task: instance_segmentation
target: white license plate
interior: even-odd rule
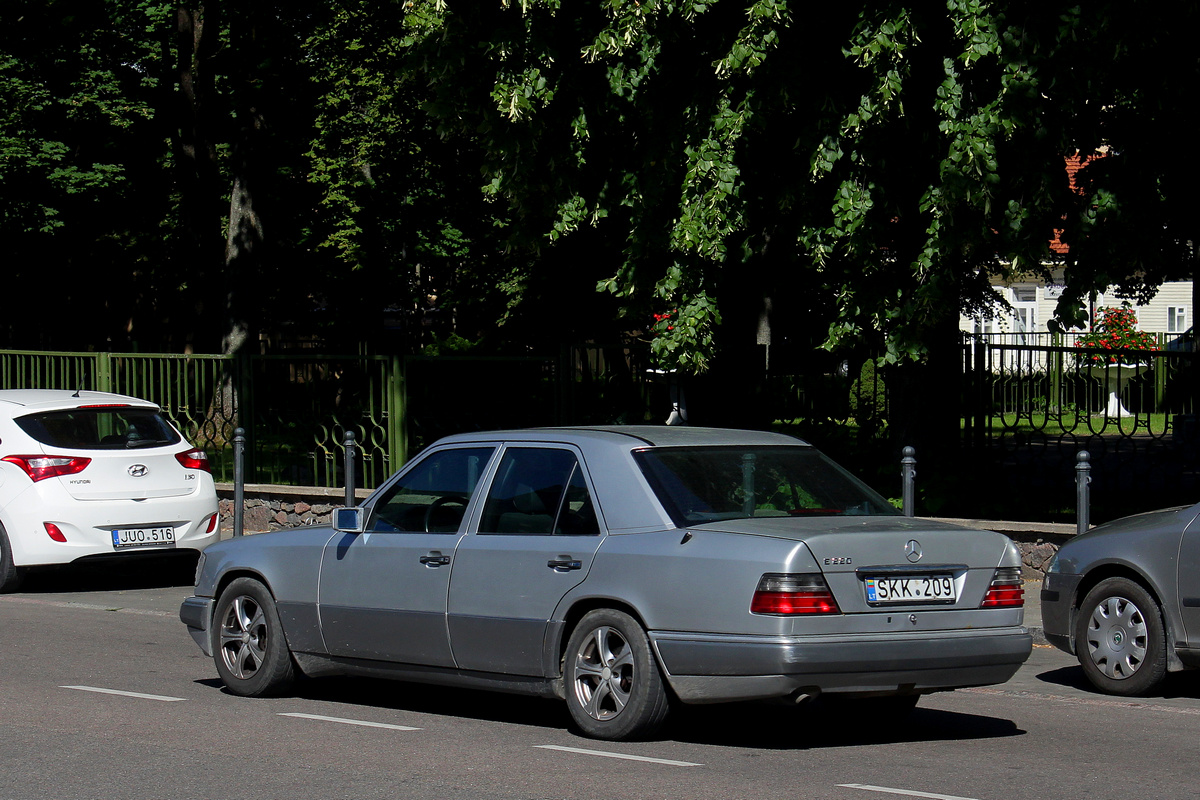
[[[889,604],[932,603],[952,604],[957,600],[955,582],[950,574],[894,577],[872,577],[865,580],[866,600],[870,605]]]
[[[116,550],[131,548],[170,548],[175,546],[175,530],[171,527],[150,527],[146,528],[120,528],[111,530],[113,546]]]

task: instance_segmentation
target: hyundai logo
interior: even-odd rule
[[[133,464],[128,469],[128,474],[132,477],[142,477],[148,474],[149,471],[147,466],[140,464]]]
[[[916,563],[922,558],[923,552],[920,544],[917,540],[913,539],[907,542],[904,549],[906,557],[909,562]]]

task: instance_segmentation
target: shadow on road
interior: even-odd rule
[[[1038,674],[1037,678],[1041,681],[1058,686],[1067,687],[1088,692],[1096,691],[1087,680],[1081,667],[1077,666],[1063,667]]]
[[[1026,733],[1009,720],[919,707],[914,711],[885,725],[868,713],[848,719],[846,714],[806,706],[790,707],[756,702],[699,706],[677,706],[656,739],[715,746],[760,749],[797,750],[905,742],[983,739],[1017,736]],[[557,730],[575,730],[563,701],[369,678],[332,677],[302,681],[295,695],[305,699],[528,726]],[[214,681],[204,680],[196,683],[212,687]]]
[[[562,730],[569,726],[568,711],[562,701],[477,690],[446,687],[363,677],[329,677],[303,680],[297,688],[296,696],[319,701],[378,707],[417,713],[433,714]]]
[[[1056,669],[1038,674],[1037,678],[1046,683],[1056,686],[1074,689],[1086,694],[1115,701],[1143,702],[1152,702],[1156,699],[1200,699],[1200,683],[1196,672],[1192,671],[1169,673],[1153,693],[1144,696],[1130,697],[1107,694],[1097,690],[1087,679],[1081,666],[1076,665]]]
[[[18,590],[21,594],[52,594],[72,592],[92,592],[192,586],[198,553],[190,551],[164,556],[114,559],[32,569],[26,574]]]
[[[903,716],[872,715],[866,707],[860,713],[846,714],[815,708],[752,704],[733,704],[718,706],[683,707],[670,721],[665,735],[680,741],[698,744],[773,750],[801,750],[912,742],[927,742],[1001,738],[1025,734],[1011,720],[919,707]]]

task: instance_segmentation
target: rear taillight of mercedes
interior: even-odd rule
[[[1022,607],[1024,603],[1023,598],[1024,592],[1020,567],[1000,567],[995,570],[993,578],[981,605],[982,608],[999,608]]]
[[[823,576],[819,574],[780,574],[771,573],[763,575],[753,596],[750,609],[752,613],[779,616],[840,614],[840,609]]]
[[[15,465],[22,469],[34,483],[50,478],[67,476],[80,473],[91,463],[91,458],[49,455],[8,455],[1,460]]]

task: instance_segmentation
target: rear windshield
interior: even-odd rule
[[[51,447],[67,449],[112,450],[166,446],[180,442],[181,438],[171,425],[154,409],[135,407],[104,407],[100,408],[81,408],[32,414],[15,419],[19,427],[37,441]]]
[[[899,511],[874,491],[812,447],[697,447],[659,448],[636,451],[634,456],[663,505],[678,527],[714,521],[756,517],[874,515],[899,515]]]

